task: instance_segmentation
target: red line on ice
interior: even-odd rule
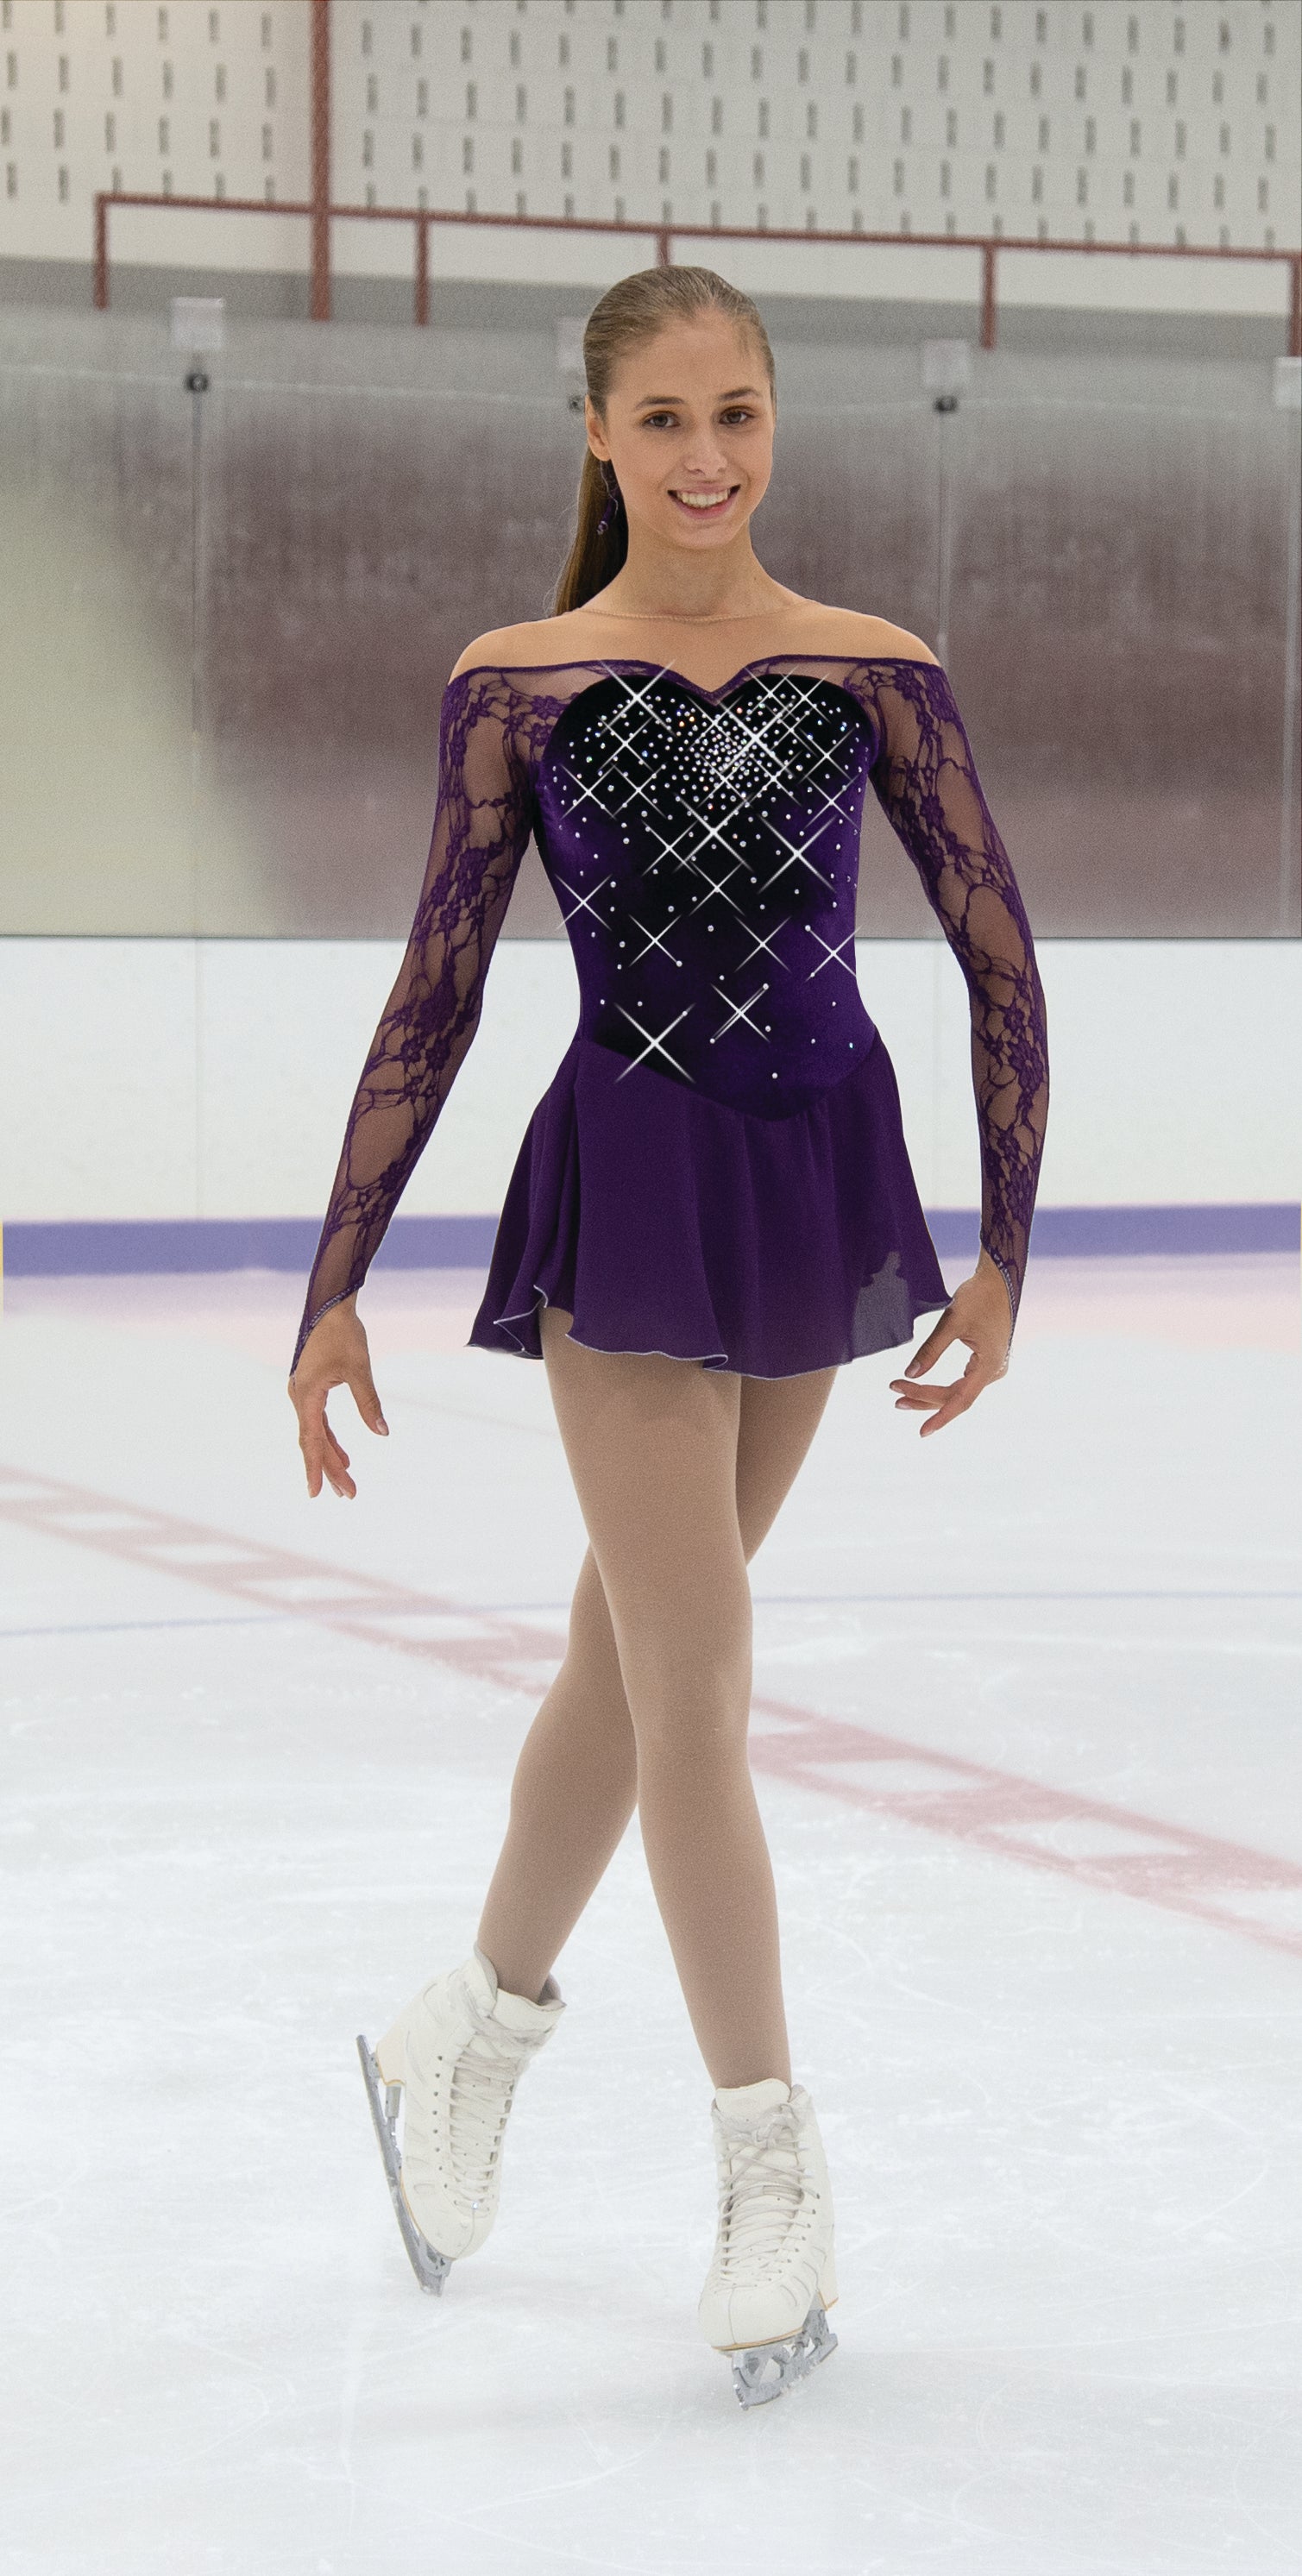
[[[1236,1914],[1223,1900],[1235,1892],[1302,1890],[1302,1866],[1108,1802],[1104,1803],[764,1697],[755,1697],[754,1710],[782,1721],[782,1730],[751,1736],[751,1767],[875,1813],[887,1814],[978,1846],[994,1854],[1237,1931],[1260,1945],[1302,1957],[1302,1930],[1261,1924]],[[1096,1826],[1103,1842],[1109,1832],[1144,1843],[1140,1850],[1072,1853],[1032,1839],[1028,1827],[1048,1832],[1068,1822]],[[935,1786],[874,1786],[873,1766],[887,1761],[935,1770]],[[861,1773],[857,1780],[843,1777],[851,1764]],[[838,1765],[833,1778],[821,1766]]]
[[[752,1734],[753,1768],[860,1810],[894,1817],[1021,1864],[1204,1921],[1270,1949],[1302,1957],[1302,1930],[1242,1918],[1228,1901],[1236,1893],[1302,1890],[1302,1866],[1263,1852],[782,1702],[757,1695],[754,1710],[775,1723]],[[178,1575],[224,1597],[289,1615],[359,1640],[439,1663],[516,1692],[535,1688],[520,1666],[557,1663],[563,1647],[556,1631],[507,1614],[470,1610],[453,1600],[18,1469],[0,1467],[0,1517],[150,1570]],[[1070,1823],[1142,1843],[1138,1850],[1072,1852],[1033,1838]],[[935,1784],[874,1785],[874,1765],[902,1763],[935,1774]],[[403,1620],[453,1621],[462,1635],[403,1634]]]

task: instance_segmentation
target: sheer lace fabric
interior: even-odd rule
[[[844,696],[855,710],[859,773],[846,772],[842,803],[868,781],[910,857],[967,981],[971,1007],[973,1073],[982,1159],[982,1244],[1003,1273],[1014,1318],[1023,1280],[1047,1108],[1048,1082],[1044,1009],[1031,935],[1010,863],[983,796],[968,740],[943,669],[924,662],[791,654],[762,656],[713,692],[657,662],[592,657],[565,665],[466,671],[449,682],[442,703],[438,792],[428,863],[407,949],[358,1084],[309,1286],[295,1358],[320,1314],[359,1288],[477,1027],[488,965],[539,805],[552,738],[579,697],[617,682],[622,714],[644,710],[661,724],[676,695],[690,736],[692,710],[737,710],[735,727],[716,726],[716,775],[740,779],[758,728],[741,710],[757,704],[757,682],[801,678],[823,684],[809,695],[808,731]],[[642,790],[632,772],[620,847],[628,850]],[[575,938],[581,922],[562,895],[583,987],[586,959]],[[777,711],[788,735],[797,730],[790,703]]]
[[[904,662],[868,666],[882,740],[871,778],[879,803],[909,855],[969,987],[972,1065],[982,1164],[982,1246],[1004,1275],[1014,1322],[1024,1278],[1046,1124],[1049,1086],[1046,1015],[1030,926],[1011,865],[980,785],[970,743],[941,666]]]

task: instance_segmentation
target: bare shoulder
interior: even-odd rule
[[[829,605],[820,609],[834,651],[844,650],[862,659],[893,659],[935,663],[938,657],[922,639],[882,618]]]
[[[566,613],[489,630],[476,637],[461,654],[450,677],[476,669],[539,668],[562,663],[570,651],[578,660],[606,641],[581,607]],[[934,663],[937,657],[922,639],[884,619],[788,594],[787,620],[794,611],[809,650],[863,659],[895,659]]]
[[[582,612],[572,612],[568,615],[528,621],[484,632],[465,647],[456,664],[450,678],[476,668],[502,669],[536,667],[564,660],[567,641],[577,641],[579,631],[577,621]]]

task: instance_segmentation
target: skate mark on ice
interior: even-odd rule
[[[1233,1904],[1302,1893],[1302,1865],[1105,1801],[1095,1800],[760,1695],[752,1708],[767,1723],[751,1735],[752,1768],[854,1808],[893,1817],[1031,1868],[1187,1916],[1276,1952],[1302,1958],[1302,1926],[1255,1920]],[[32,1473],[0,1466],[0,1518],[151,1571],[167,1572],[228,1599],[443,1666],[516,1693],[542,1688],[562,1657],[563,1639],[556,1629],[414,1589]]]

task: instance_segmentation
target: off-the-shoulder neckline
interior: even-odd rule
[[[512,663],[474,665],[454,674],[446,684],[449,689],[459,680],[468,680],[485,673],[506,677],[513,673],[531,674],[587,669],[596,671],[634,668],[667,677],[701,696],[715,701],[724,697],[750,674],[771,663],[786,661],[835,663],[840,666],[880,666],[945,671],[940,661],[902,655],[803,652],[798,648],[790,648],[751,658],[715,690],[691,678],[668,663],[656,662],[647,657],[575,654],[563,660],[542,664]]]

